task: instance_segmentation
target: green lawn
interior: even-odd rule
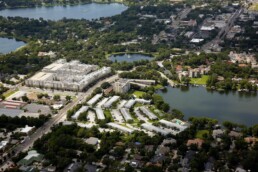
[[[191,78],[191,79],[190,83],[193,84],[202,85],[206,85],[206,83],[209,77],[208,75],[204,75],[200,78]]]
[[[195,137],[200,139],[204,139],[204,134],[207,134],[208,136],[209,132],[208,130],[200,130],[196,133]]]
[[[142,97],[142,95],[146,92],[140,91],[136,91],[132,94],[134,95],[138,98]]]
[[[160,84],[158,84],[153,87],[156,89],[160,89],[164,87]]]
[[[2,95],[6,98],[7,98],[18,91],[18,89],[14,90],[9,90]]]

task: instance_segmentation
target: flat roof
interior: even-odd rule
[[[41,81],[45,80],[53,75],[52,73],[40,72],[36,74],[29,79],[32,80],[36,80]]]
[[[163,135],[168,135],[169,133],[169,132],[162,129],[151,124],[147,123],[143,123],[141,126],[147,130],[152,131],[159,133]]]
[[[105,118],[105,116],[103,110],[100,108],[95,108],[96,114],[97,114],[97,118],[100,120],[104,120]]]
[[[119,110],[121,111],[121,112],[126,121],[131,120],[133,119],[129,112],[129,110],[125,108],[123,108]]]
[[[135,130],[126,127],[118,124],[116,123],[111,122],[107,124],[109,126],[113,128],[115,128],[121,131],[131,133]]]
[[[17,109],[10,109],[0,108],[0,115],[7,115],[5,116],[13,117],[18,116],[24,112],[23,110]]]
[[[49,65],[43,68],[46,69],[50,70],[55,71],[63,67],[65,65],[61,63],[53,63]]]
[[[52,112],[49,106],[48,105],[44,105],[32,103],[30,104],[28,104],[25,106],[24,107],[25,110],[26,108],[27,112],[32,113],[39,113],[45,115],[52,114]]]
[[[20,132],[23,133],[27,133],[31,131],[31,130],[35,128],[33,127],[31,127],[27,125],[23,128],[22,128]]]
[[[92,105],[96,103],[102,96],[102,94],[96,94],[95,96],[90,99],[87,103],[87,104]]]
[[[77,119],[80,115],[82,113],[88,110],[90,108],[87,106],[83,106],[70,118],[74,119]]]

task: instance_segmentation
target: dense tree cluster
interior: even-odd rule
[[[71,163],[73,158],[76,158],[80,160],[85,163],[89,163],[98,161],[105,155],[109,153],[113,149],[111,154],[117,159],[121,159],[125,152],[125,146],[114,146],[119,141],[129,145],[138,142],[142,143],[142,146],[149,144],[153,144],[158,145],[162,141],[162,137],[156,136],[152,138],[142,132],[137,132],[130,135],[126,138],[120,133],[115,131],[111,133],[108,132],[100,133],[96,127],[89,129],[81,128],[75,125],[71,125],[69,126],[57,126],[52,128],[52,132],[44,136],[40,139],[35,142],[34,148],[44,155],[50,161],[49,163],[57,166],[58,170],[64,169],[69,163]],[[96,137],[100,139],[100,149],[96,150],[92,145],[85,143],[84,139],[89,137]],[[107,158],[103,158],[103,163],[107,165],[107,168],[111,170],[117,167],[113,164],[113,160]]]
[[[154,80],[158,82],[162,83],[163,79],[158,71],[158,67],[159,68],[156,63],[150,63],[144,66],[141,66],[137,67],[135,71],[131,72],[124,72],[120,74],[120,77],[124,78],[137,79],[149,79]]]
[[[10,117],[3,115],[1,115],[0,118],[0,128],[4,128],[11,131],[15,130],[17,128],[24,127],[26,125],[38,127],[42,126],[50,117],[51,116],[40,115],[39,118],[27,117],[24,116],[20,117]]]
[[[126,148],[130,148],[131,152],[129,153],[128,158],[136,154],[141,156],[143,162],[151,162],[158,146],[163,141],[164,137],[157,135],[151,137],[144,133],[137,131],[129,135],[116,132],[109,133],[109,132],[100,133],[96,127],[89,129],[81,128],[75,125],[64,126],[60,125],[52,128],[52,132],[45,135],[34,143],[34,148],[44,155],[49,160],[49,164],[57,165],[57,170],[61,170],[71,163],[73,158],[75,158],[83,162],[84,164],[101,161],[106,167],[106,171],[115,171],[122,166],[119,163],[126,154]],[[217,125],[218,121],[210,118],[190,118],[191,125],[190,128],[172,138],[177,139],[177,143],[167,146],[172,150],[177,150],[177,156],[173,158],[173,153],[162,156],[166,157],[162,162],[163,166],[155,168],[151,165],[144,165],[141,169],[141,171],[153,171],[154,168],[157,171],[165,171],[165,169],[169,169],[171,171],[177,171],[181,168],[180,157],[185,157],[191,154],[188,159],[189,168],[193,171],[203,171],[207,162],[213,163],[213,169],[218,171],[228,169],[234,169],[241,166],[252,171],[257,171],[258,145],[245,142],[244,137],[252,135],[258,136],[258,129],[257,125],[250,128],[229,122],[224,122],[225,133],[220,136],[221,140],[219,143],[212,135],[212,132]],[[188,139],[193,139],[197,137],[196,134],[201,131],[206,131],[201,137],[204,142],[200,148],[195,145],[187,146],[186,144]],[[94,147],[85,143],[84,138],[95,137],[100,138],[100,150]],[[229,136],[229,132],[239,127],[243,136],[235,138]],[[145,146],[147,145],[153,145],[154,147],[153,151],[146,151]],[[126,169],[131,171],[135,170],[127,164]],[[112,155],[115,159],[108,158]],[[235,147],[231,147],[234,143]]]
[[[49,64],[50,62],[49,58],[45,57],[36,57],[33,55],[29,55],[27,56],[23,54],[26,52],[22,51],[19,51],[21,52],[13,54],[9,54],[2,56],[0,56],[0,74],[26,74],[35,72],[39,70],[43,67]]]
[[[201,65],[207,65],[215,61],[222,60],[229,60],[228,53],[229,52],[215,53],[211,53],[207,54],[203,52],[199,54],[191,53],[187,55],[177,56],[174,57],[172,61],[174,65],[181,64],[179,65],[184,65],[194,67],[192,68],[197,67]]]

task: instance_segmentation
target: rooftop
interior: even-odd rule
[[[97,145],[98,143],[98,138],[92,137],[89,138],[84,141],[88,144],[93,145]]]

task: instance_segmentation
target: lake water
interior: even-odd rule
[[[245,93],[232,92],[226,93],[213,92],[209,92],[203,87],[192,87],[188,89],[182,90],[184,89],[168,87],[168,91],[165,93],[158,91],[158,94],[162,96],[166,102],[170,104],[171,109],[177,109],[181,111],[185,114],[185,120],[192,116],[195,117],[208,117],[216,119],[220,122],[227,121],[231,121],[236,123],[243,124],[249,126],[256,124],[258,124],[258,96]]]
[[[151,60],[154,58],[146,55],[140,54],[120,54],[118,55],[112,55],[110,56],[110,60],[114,62],[116,61],[117,62],[131,62],[143,60]]]
[[[69,19],[86,19],[90,20],[93,19],[97,19],[101,17],[108,17],[120,14],[127,9],[127,6],[126,6],[122,4],[115,3],[105,4],[92,3],[88,4],[71,6],[65,6],[43,7],[30,8],[12,9],[8,9],[2,10],[0,11],[0,15],[6,17],[10,16],[11,17],[19,16],[22,17],[39,19],[40,18],[52,20],[59,20],[65,17]]]
[[[13,51],[22,46],[26,45],[27,44],[21,41],[18,41],[14,39],[2,38],[0,38],[0,53],[3,54],[9,53]]]

